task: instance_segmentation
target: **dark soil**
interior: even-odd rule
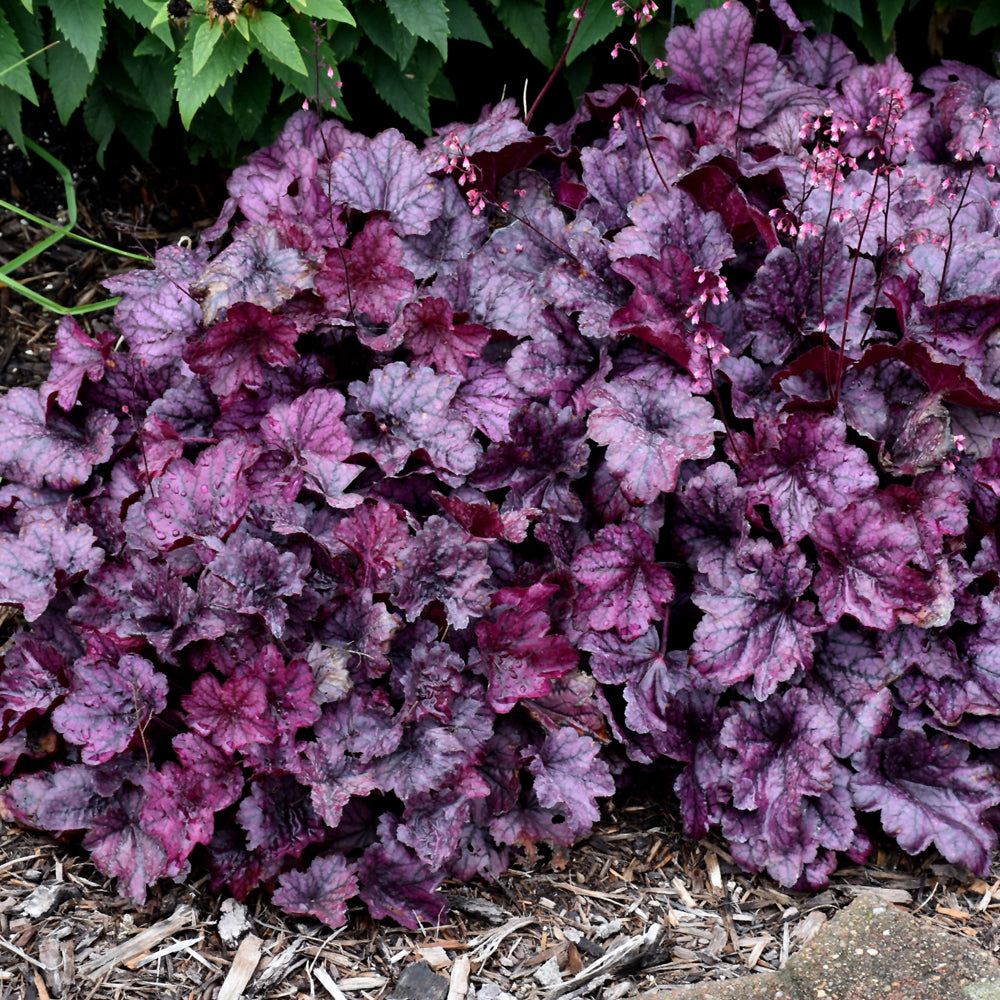
[[[45,104],[25,121],[25,132],[71,171],[78,208],[76,232],[111,248],[152,256],[158,248],[186,236],[193,236],[216,220],[226,197],[224,170],[213,163],[194,166],[183,159],[183,148],[166,140],[149,164],[135,159],[123,145],[109,148],[103,169],[97,165],[96,146],[81,126],[63,127]],[[66,308],[109,298],[100,283],[110,275],[139,266],[135,261],[99,251],[73,239],[64,239],[18,269],[11,276]],[[60,316],[29,301],[0,279],[0,388],[40,384],[46,376],[49,352]],[[7,142],[0,145],[0,198],[48,221],[62,224],[66,219],[66,196],[62,179],[47,163]],[[0,207],[0,266],[28,250],[49,234],[49,230]],[[111,323],[111,308],[76,318],[86,330]]]

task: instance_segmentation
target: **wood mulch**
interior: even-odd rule
[[[990,951],[1000,952],[1000,862],[987,880],[972,877],[930,853],[913,860],[888,847],[877,849],[868,865],[843,867],[823,893],[794,893],[737,869],[720,840],[685,841],[663,789],[638,789],[609,805],[595,834],[560,858],[523,859],[496,883],[448,884],[449,922],[413,932],[370,920],[360,906],[350,912],[348,924],[335,932],[314,921],[285,917],[257,893],[243,903],[213,895],[197,872],[185,885],[160,885],[142,907],[122,900],[82,853],[71,845],[0,823],[0,1000],[66,1000],[296,998],[447,1000],[593,997],[616,1000],[658,989],[779,968],[832,916],[862,892],[873,892],[954,934],[974,938]],[[212,223],[225,193],[218,172],[130,166],[102,176],[88,172],[88,150],[82,149],[74,168],[79,202],[79,231],[112,246],[153,249]],[[0,389],[43,382],[57,318],[0,285]],[[65,306],[107,297],[99,282],[126,267],[113,257],[66,239],[15,274]],[[0,148],[0,196],[46,218],[59,219],[61,189],[39,164],[25,165],[15,150]],[[0,210],[0,262],[10,260],[46,235],[45,229]],[[109,311],[79,318],[92,331],[110,322]],[[11,616],[0,616],[0,643],[11,633]]]
[[[692,983],[778,969],[833,916],[861,893],[874,893],[953,934],[971,937],[995,953],[1000,925],[1000,865],[988,881],[971,877],[931,853],[916,860],[882,848],[868,865],[841,868],[825,892],[789,893],[767,878],[742,874],[718,840],[686,841],[666,803],[656,803],[650,789],[610,806],[594,835],[568,852],[562,867],[549,860],[517,864],[496,883],[445,884],[451,911],[446,922],[414,932],[371,920],[359,905],[350,911],[347,925],[335,931],[313,920],[285,917],[257,893],[243,903],[210,894],[203,878],[174,886],[163,883],[142,907],[123,901],[83,854],[43,836],[8,827],[0,837],[0,1000],[167,998],[203,1000],[335,998],[437,1000],[513,1000],[585,997],[619,1000]]]

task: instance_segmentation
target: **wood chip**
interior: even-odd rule
[[[471,962],[467,954],[456,958],[451,971],[447,1000],[464,1000],[468,993],[469,979],[471,968]]]
[[[242,996],[260,961],[263,940],[254,935],[248,935],[241,943],[234,957],[232,964],[219,992],[217,1000],[239,1000]]]
[[[662,937],[663,929],[661,925],[653,924],[644,934],[633,937],[608,951],[602,958],[598,959],[580,973],[550,992],[545,1000],[554,1000],[575,992],[585,986],[589,988],[598,981],[602,981],[624,966],[653,951]]]
[[[79,966],[79,974],[89,978],[97,978],[113,967],[143,955],[165,938],[196,922],[195,911],[189,906],[180,906],[171,916],[136,934],[126,942],[116,946]]]

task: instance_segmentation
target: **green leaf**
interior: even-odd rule
[[[798,0],[794,9],[797,16],[802,20],[812,22],[814,31],[818,34],[832,33],[835,12],[829,3],[824,0]]]
[[[194,34],[189,34],[180,52],[180,58],[175,68],[174,83],[183,126],[188,129],[196,112],[229,78],[243,67],[251,51],[245,40],[236,32],[227,32],[216,46],[211,57],[197,76],[192,72]]]
[[[860,0],[826,0],[827,4],[836,11],[845,14],[859,26],[863,25],[864,21],[864,16],[861,5]]]
[[[496,16],[504,26],[532,55],[550,69],[554,62],[551,51],[549,30],[545,18],[544,4],[534,0],[490,0],[495,9]]]
[[[48,51],[48,80],[60,122],[65,126],[75,110],[83,103],[96,73],[96,66],[91,68],[82,54],[64,41],[61,42]]]
[[[19,148],[24,149],[24,136],[21,121],[21,106],[22,98],[20,94],[5,86],[0,86],[0,129],[6,132]]]
[[[192,60],[192,75],[197,76],[207,63],[215,47],[223,39],[223,33],[221,25],[215,25],[206,18],[201,22],[193,33]]]
[[[976,35],[987,29],[1000,25],[1000,3],[993,0],[990,2],[981,2],[976,5],[970,26],[970,33]]]
[[[156,13],[147,27],[151,34],[144,42],[154,39],[158,39],[171,51],[175,51],[176,47],[174,43],[173,28],[167,12],[167,4],[161,2]],[[137,54],[143,43],[136,49]]]
[[[251,36],[250,31],[249,18],[245,17],[237,17],[235,24],[236,31],[238,30],[245,40],[250,41]]]
[[[330,20],[354,26],[356,22],[348,10],[340,0],[290,0],[293,7],[311,18]]]
[[[431,134],[432,128],[429,113],[429,80],[419,81],[414,74],[404,73],[397,63],[379,49],[372,49],[365,56],[364,65],[368,78],[379,97],[394,111],[426,134]]]
[[[103,87],[96,86],[91,89],[83,108],[83,118],[88,131],[97,144],[96,160],[103,169],[104,161],[104,154],[115,131],[115,117],[108,102],[106,93]]]
[[[299,48],[285,23],[281,18],[269,11],[262,11],[259,17],[249,21],[251,34],[261,49],[296,73],[306,75],[307,71]]]
[[[878,0],[878,7],[883,38],[887,40],[890,36],[901,13],[906,4],[906,0]]]
[[[492,43],[477,14],[467,0],[449,0],[448,4],[449,16],[449,31],[453,39],[471,41],[492,48]]]
[[[173,84],[173,71],[175,60],[168,52],[160,55],[137,55],[132,53],[121,57],[122,66],[129,78],[136,93],[161,126],[166,126],[169,122],[174,103]]]
[[[28,64],[22,61],[25,55],[10,23],[2,9],[0,9],[0,66],[8,67],[8,71],[0,78],[0,86],[16,92],[37,104],[37,100]]]
[[[385,0],[387,7],[396,19],[414,35],[429,42],[435,46],[443,58],[447,58],[447,51],[449,34],[448,11],[444,0]]]
[[[395,19],[384,6],[377,4],[367,4],[358,9],[358,25],[370,41],[393,59],[399,67],[407,65],[412,57],[419,39]]]
[[[581,54],[605,39],[621,25],[623,19],[615,14],[611,4],[605,0],[589,0],[583,20],[580,25],[566,59],[566,65],[570,64]],[[568,9],[569,19],[567,30],[567,43],[577,23],[572,17],[572,12],[581,7],[582,0],[570,0],[571,5]]]
[[[235,89],[232,102],[232,119],[238,130],[242,140],[247,141],[252,139],[260,126],[268,109],[273,83],[273,76],[262,63],[255,60],[241,73],[238,85]]]
[[[48,0],[48,5],[52,13],[57,27],[62,34],[85,58],[90,69],[95,67],[105,29],[104,0]]]
[[[115,7],[142,26],[148,28],[161,7],[165,10],[167,3],[162,3],[156,8],[151,7],[145,0],[111,0]]]

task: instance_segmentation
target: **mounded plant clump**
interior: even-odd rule
[[[986,873],[1000,820],[1000,570],[995,529],[1000,493],[1000,247],[996,79],[950,62],[913,81],[897,62],[862,66],[836,37],[808,38],[789,14],[783,51],[752,42],[753,18],[736,2],[670,34],[665,82],[590,93],[571,122],[534,136],[506,101],[472,124],[445,127],[421,149],[391,130],[369,139],[304,111],[232,176],[227,211],[199,245],[162,248],[153,267],[114,279],[116,331],[91,337],[64,320],[45,386],[0,398],[0,601],[22,608],[26,622],[2,654],[0,760],[10,781],[3,806],[16,823],[81,838],[97,864],[139,901],[156,881],[207,867],[214,890],[272,886],[277,905],[339,925],[352,898],[408,926],[440,917],[442,879],[498,875],[513,849],[570,845],[590,830],[617,781],[653,764],[692,838],[718,826],[740,865],[796,887],[822,887],[842,853],[864,860],[876,822],[909,853],[934,845],[950,861]]]

